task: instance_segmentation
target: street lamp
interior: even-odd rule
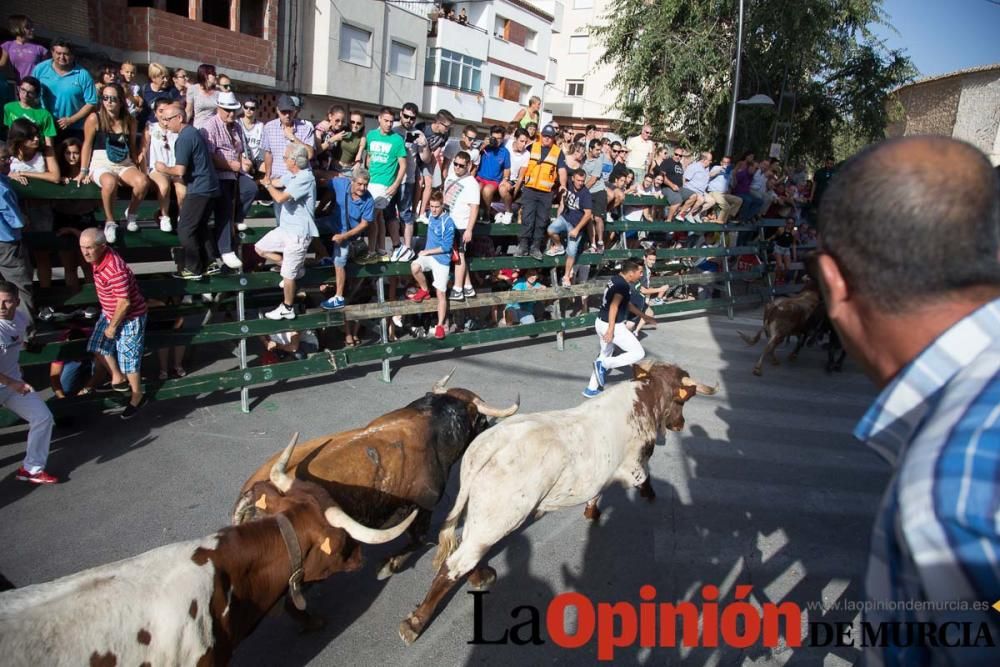
[[[724,155],[732,155],[733,148],[737,105],[750,106],[774,106],[774,102],[769,96],[762,94],[756,94],[747,99],[738,101],[741,68],[744,6],[744,0],[738,0],[738,22],[737,43],[733,89],[726,145]]]

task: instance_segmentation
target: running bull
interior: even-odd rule
[[[434,384],[432,391],[405,407],[381,416],[362,428],[317,438],[300,444],[290,462],[289,469],[294,476],[322,485],[344,510],[361,522],[374,526],[393,525],[415,508],[419,511],[409,533],[410,543],[399,553],[387,559],[380,568],[378,577],[384,579],[401,570],[409,556],[422,545],[434,508],[444,491],[452,465],[461,457],[473,439],[489,426],[488,417],[500,418],[512,415],[518,410],[519,401],[504,409],[492,407],[472,392],[461,388],[445,388],[453,371]],[[233,522],[239,523],[253,517],[258,511],[269,512],[270,508],[260,503],[259,495],[266,486],[267,472],[273,459],[260,468],[244,485],[234,511]]]
[[[44,583],[0,593],[0,651],[5,665],[218,665],[228,663],[237,644],[251,633],[266,612],[287,592],[297,606],[305,607],[298,589],[302,582],[319,581],[342,569],[344,560],[358,567],[361,555],[355,543],[347,544],[342,536],[345,532],[358,542],[372,544],[388,542],[403,533],[413,523],[416,513],[389,530],[374,530],[358,523],[340,508],[320,486],[289,477],[285,467],[295,445],[295,437],[271,468],[267,488],[261,492],[276,513],[263,520],[224,529],[209,537],[167,545],[134,557]]]
[[[779,298],[764,307],[763,327],[752,338],[741,332],[737,332],[747,345],[755,345],[765,333],[767,337],[767,343],[763,352],[753,368],[753,375],[762,375],[762,365],[765,358],[770,358],[772,365],[779,365],[779,361],[775,354],[776,347],[792,335],[797,336],[798,340],[795,349],[789,356],[789,361],[794,360],[805,343],[807,336],[815,328],[821,307],[821,296],[815,284],[810,282],[803,290],[794,296]]]
[[[424,630],[439,603],[463,576],[471,572],[469,585],[486,588],[496,578],[496,572],[481,560],[493,546],[532,516],[586,503],[585,517],[597,520],[599,493],[614,481],[639,488],[641,496],[651,501],[656,497],[649,480],[648,462],[656,442],[666,430],[679,431],[684,428],[683,407],[695,394],[714,394],[716,389],[692,380],[687,372],[674,365],[645,361],[633,367],[634,379],[605,391],[600,397],[568,410],[518,415],[490,429],[473,442],[462,461],[459,495],[441,530],[434,562],[437,573],[423,602],[400,624],[399,633],[404,642],[411,644]],[[467,513],[460,545],[456,546],[455,529],[462,515]]]

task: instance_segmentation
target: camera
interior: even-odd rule
[[[405,143],[412,143],[419,137],[420,133],[416,132],[407,132],[405,136]]]

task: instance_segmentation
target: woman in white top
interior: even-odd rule
[[[197,84],[188,85],[186,96],[186,110],[187,118],[191,120],[195,128],[200,130],[217,112],[217,102],[219,90],[217,88],[217,77],[215,67],[207,64],[201,64],[197,71]]]
[[[165,174],[156,170],[155,166],[159,161],[170,167],[176,166],[174,147],[178,135],[167,130],[162,119],[164,114],[181,113],[178,104],[166,99],[159,99],[154,103],[153,116],[144,131],[144,149],[146,172],[155,186],[159,207],[159,226],[162,232],[170,233],[173,229],[169,215],[170,189],[172,184],[177,198],[179,210],[186,193],[186,187],[181,178]]]
[[[38,127],[26,118],[19,118],[11,123],[7,143],[11,155],[10,178],[24,185],[28,185],[29,180],[39,180],[56,184],[60,184],[60,172],[53,148],[42,143]],[[26,231],[37,232],[51,232],[53,228],[53,216],[51,204],[48,200],[27,199],[22,201],[22,208],[28,220]],[[39,283],[41,287],[51,287],[52,271],[50,255],[48,251],[34,250],[32,254],[38,271]]]

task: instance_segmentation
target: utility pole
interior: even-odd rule
[[[735,67],[733,88],[726,145],[724,155],[732,155],[734,139],[737,101],[739,95],[742,47],[744,9],[744,0],[738,0],[738,28]]]

